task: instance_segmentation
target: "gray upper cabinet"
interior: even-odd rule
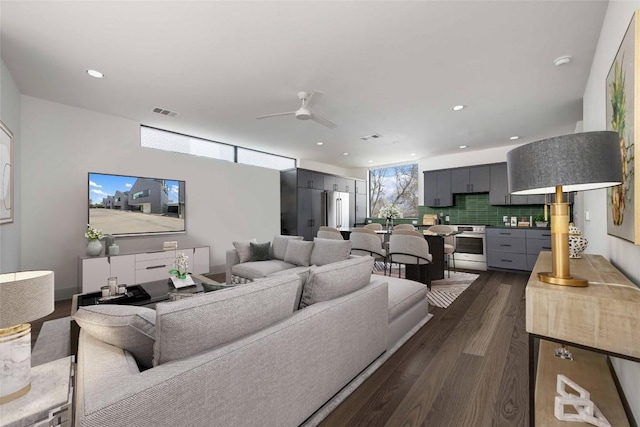
[[[367,195],[366,181],[362,180],[355,180],[355,193],[361,195]]]
[[[488,192],[490,191],[491,175],[490,166],[486,165],[469,167],[451,169],[451,192],[455,194],[462,193],[473,193]]]
[[[317,172],[301,169],[297,169],[297,186],[301,188],[305,188],[324,189],[324,174]]]
[[[451,172],[450,168],[445,170],[431,171],[424,171],[424,205],[431,207],[440,207],[453,206],[453,195],[451,189]]]
[[[516,205],[541,204],[545,202],[539,202],[537,196],[515,195],[510,195],[508,188],[508,184],[507,163],[491,164],[490,166],[491,174],[491,181],[489,199],[491,205]],[[528,200],[530,196],[532,200]]]

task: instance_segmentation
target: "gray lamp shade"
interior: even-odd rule
[[[21,272],[0,274],[0,328],[5,328],[30,322],[46,316],[54,311],[54,271],[27,271]]]
[[[507,152],[507,163],[509,192],[513,194],[541,194],[554,193],[556,186],[561,185],[564,191],[580,191],[613,186],[622,183],[621,157],[618,133],[611,131],[596,131],[559,136],[527,144]]]

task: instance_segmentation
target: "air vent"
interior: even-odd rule
[[[366,141],[380,139],[381,137],[381,135],[377,134],[373,134],[361,137],[360,138],[361,140]]]
[[[155,107],[152,111],[155,113],[170,117],[175,117],[180,114],[179,113],[175,112],[165,109],[157,107]]]

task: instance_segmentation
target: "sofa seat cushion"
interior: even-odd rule
[[[302,283],[298,275],[288,275],[280,277],[270,278],[227,289],[209,293],[197,298],[188,298],[173,302],[158,303],[156,307],[156,337],[153,362],[154,366],[191,356],[220,346],[260,330],[290,316],[295,310]]]
[[[370,282],[374,259],[369,256],[355,257],[322,266],[312,266],[309,271],[309,276],[304,286],[300,306],[302,308],[312,305],[316,303],[326,301],[348,294],[364,287]]]
[[[271,274],[296,267],[295,265],[276,259],[265,261],[248,262],[234,265],[231,270],[234,275],[241,276],[252,280],[265,277]]]
[[[270,278],[279,276],[295,274],[299,276],[303,279],[303,284],[306,280],[311,267],[306,266],[298,266],[293,268],[279,271],[273,273],[268,276]]]
[[[389,321],[394,319],[420,301],[425,299],[428,291],[426,286],[421,283],[405,279],[390,277],[379,278],[374,280],[388,282],[389,312]]]
[[[149,308],[125,305],[105,304],[80,307],[73,317],[78,324],[86,333],[103,342],[130,352],[141,367],[148,368],[152,366],[153,350],[155,339],[155,330],[156,312]]]

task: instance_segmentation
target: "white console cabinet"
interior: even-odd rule
[[[195,274],[204,274],[209,273],[209,247],[197,247],[193,248],[180,248],[176,250],[145,252],[112,256],[89,257],[83,256],[79,258],[79,270],[80,292],[84,293],[99,291],[101,287],[107,284],[107,279],[114,276],[118,278],[118,283],[130,285],[165,279],[169,278],[168,270],[175,268],[173,264],[177,252],[184,252],[189,259],[189,272]]]

